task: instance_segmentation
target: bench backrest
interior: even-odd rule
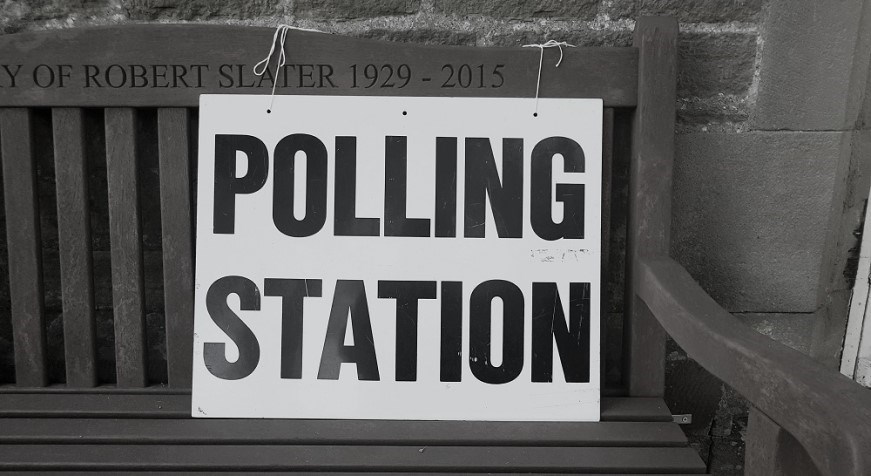
[[[0,221],[7,238],[0,253],[8,258],[8,302],[0,302],[0,324],[11,317],[14,352],[14,378],[0,370],[0,383],[39,388],[63,380],[69,388],[89,387],[114,382],[120,387],[145,387],[158,382],[183,390],[190,387],[193,304],[193,202],[198,94],[206,93],[269,93],[272,83],[252,75],[251,68],[266,52],[274,31],[268,28],[194,25],[129,25],[0,35],[0,150],[5,220]],[[676,22],[672,19],[645,18],[638,21],[633,48],[564,48],[560,68],[553,67],[558,51],[546,50],[540,89],[541,97],[599,97],[604,99],[603,198],[603,327],[606,394],[662,395],[664,375],[664,334],[645,308],[636,301],[633,280],[635,258],[642,254],[668,254],[671,180],[674,137]],[[483,48],[428,46],[381,42],[290,30],[287,37],[288,64],[279,80],[277,94],[529,97],[535,96],[540,52],[535,48]],[[98,355],[113,338],[106,322],[114,321],[115,375],[100,371]],[[619,323],[605,324],[610,313],[623,315],[621,336]],[[165,331],[165,375],[158,342]],[[60,312],[64,338],[50,322]]]

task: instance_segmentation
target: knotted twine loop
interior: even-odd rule
[[[318,30],[303,28],[282,24],[277,26],[274,34],[269,52],[267,56],[253,67],[254,75],[261,76],[267,71],[269,63],[275,51],[277,41],[280,45],[276,68],[276,72],[273,78],[273,85],[270,97],[270,102],[266,113],[270,113],[274,102],[275,93],[279,75],[283,71],[283,67],[286,63],[286,58],[285,47],[287,32],[293,30],[323,33]]]
[[[552,39],[542,44],[532,44],[522,45],[522,47],[538,47],[540,50],[540,59],[537,78],[535,97],[535,107],[534,116],[537,116],[538,107],[541,76],[543,61],[543,53],[546,48],[551,48],[556,47],[559,49],[560,55],[559,59],[554,67],[559,67],[563,59],[563,47],[574,47],[576,46],[563,41],[558,42],[558,41]]]

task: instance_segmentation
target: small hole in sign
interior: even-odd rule
[[[534,118],[535,117],[538,117],[537,111],[536,113],[533,113]]]
[[[266,111],[268,115],[269,114],[271,113],[271,109],[267,109]]]
[[[406,116],[404,115],[407,115],[407,111],[403,111],[402,114],[402,115]]]

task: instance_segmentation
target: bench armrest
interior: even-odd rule
[[[672,259],[661,257],[642,258],[638,277],[638,297],[645,303],[661,325],[690,356],[714,375],[733,387],[763,413],[797,439],[824,475],[871,474],[871,392],[837,372],[823,367],[811,358],[749,328],[717,304],[693,279],[685,269]]]

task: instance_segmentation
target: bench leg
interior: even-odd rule
[[[752,408],[750,412],[746,439],[745,462],[745,474],[749,476],[791,476],[796,475],[817,476],[821,475],[807,453],[797,440],[756,408]]]

